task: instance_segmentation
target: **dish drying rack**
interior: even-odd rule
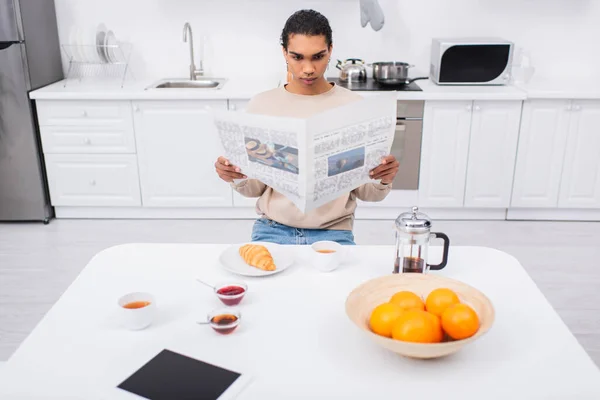
[[[69,64],[64,85],[65,88],[69,82],[75,79],[80,82],[84,79],[94,79],[104,83],[111,82],[115,82],[122,87],[128,74],[133,77],[129,64],[132,51],[132,44],[121,42],[117,44],[103,45],[94,44],[90,45],[72,44],[65,44],[61,46]]]

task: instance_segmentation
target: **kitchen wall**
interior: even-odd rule
[[[93,40],[96,25],[103,23],[115,32],[118,38],[135,45],[131,65],[137,78],[187,76],[189,63],[188,45],[182,41],[183,24],[188,20],[192,25],[197,50],[204,34],[209,38],[205,50],[209,69],[213,75],[255,77],[267,75],[283,76],[284,64],[279,45],[279,35],[286,19],[291,13],[300,8],[313,8],[328,16],[334,32],[334,58],[358,57],[370,61],[397,60],[406,61],[416,65],[413,76],[428,72],[430,39],[437,36],[498,36],[512,40],[530,51],[537,76],[564,80],[573,77],[596,76],[600,63],[600,0],[379,0],[386,17],[386,26],[378,32],[360,26],[359,0],[324,0],[320,1],[268,0],[55,0],[61,43],[68,43],[81,36]],[[333,61],[328,74],[336,75]],[[75,36],[76,29],[83,33]]]

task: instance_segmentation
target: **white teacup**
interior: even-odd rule
[[[322,272],[330,272],[337,269],[343,258],[344,247],[337,242],[329,241],[319,241],[311,245],[313,255],[311,258],[315,267]]]
[[[153,321],[155,317],[157,309],[155,298],[150,293],[136,292],[125,295],[118,300],[121,316],[121,321],[125,327],[131,330],[140,330],[149,326]]]

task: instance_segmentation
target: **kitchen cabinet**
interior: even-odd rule
[[[522,101],[474,101],[472,109],[472,114],[464,206],[469,207],[509,207],[512,188],[522,105]]]
[[[133,103],[136,143],[143,205],[147,207],[232,207],[232,188],[222,181],[215,172],[214,163],[218,156],[222,153],[220,140],[209,114],[210,109],[227,110],[227,100],[202,101],[138,101]]]
[[[564,160],[564,150],[570,133],[569,128],[572,105],[570,100],[533,100],[524,102],[515,170],[515,175],[511,203],[511,207],[557,207]]]
[[[141,206],[141,200],[131,106],[129,101],[57,101],[43,100],[36,103],[43,152],[51,202],[52,206],[99,207],[128,207]]]
[[[419,188],[419,205],[430,207],[469,207],[478,208],[493,207],[500,208],[509,206],[511,196],[515,157],[519,131],[519,124],[522,105],[521,101],[485,101],[428,101],[425,105]]]
[[[45,158],[51,202],[53,206],[141,206],[137,161],[135,155],[109,154],[47,154]]]
[[[450,214],[480,212],[484,214],[507,208],[519,218],[555,218],[557,212],[567,213],[566,218],[587,217],[600,208],[600,100],[531,99],[524,102],[517,100],[432,100],[425,103],[418,190],[393,190],[384,201],[376,203],[360,202],[359,212],[367,218],[388,218],[397,207],[418,206],[443,210]],[[244,198],[219,178],[214,169],[214,161],[224,152],[209,113],[210,109],[244,111],[250,101],[243,99],[216,100],[41,100],[36,102],[42,143],[52,204],[69,213],[73,209],[79,213],[87,207],[92,218],[97,211],[109,215],[124,215],[136,207],[143,216],[163,215],[176,208],[184,215],[201,215],[205,212],[235,213],[248,212],[256,206],[257,198]],[[575,209],[580,209],[577,214],[568,214]]]
[[[562,171],[558,201],[558,206],[568,208],[600,208],[600,101],[574,101],[569,105],[570,117],[564,159],[564,165]]]
[[[419,186],[419,206],[436,207],[462,207],[464,202],[464,196],[471,124],[471,117],[472,101],[426,101],[424,114]]]

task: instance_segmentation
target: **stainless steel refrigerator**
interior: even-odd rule
[[[46,224],[53,215],[53,210],[50,204],[34,104],[28,97],[29,92],[62,79],[63,77],[54,0],[0,0],[0,221],[44,221]]]

